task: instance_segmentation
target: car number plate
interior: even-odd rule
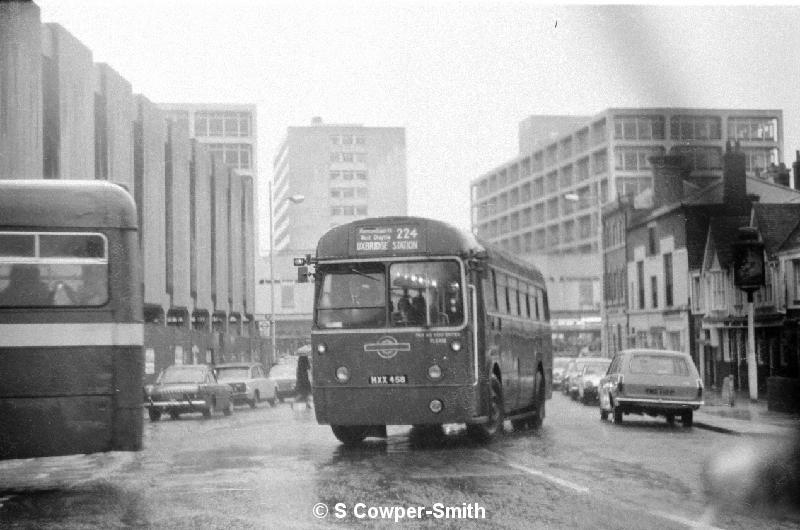
[[[408,380],[406,375],[383,375],[381,376],[369,376],[369,384],[385,385],[398,384],[407,384]]]

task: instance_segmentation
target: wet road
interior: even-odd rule
[[[122,463],[93,480],[66,487],[0,494],[0,528],[290,528],[368,526],[395,526],[395,517],[403,527],[463,527],[473,525],[500,528],[688,528],[712,523],[721,528],[796,528],[796,523],[745,512],[722,511],[711,520],[701,484],[702,463],[719,448],[732,443],[732,435],[667,425],[665,420],[627,416],[622,426],[600,421],[597,406],[584,406],[557,393],[549,403],[544,427],[538,431],[508,432],[489,446],[474,444],[458,426],[434,437],[405,427],[390,428],[388,440],[370,439],[361,447],[348,449],[340,445],[327,426],[317,425],[312,411],[293,410],[288,403],[272,408],[265,404],[254,410],[238,407],[232,417],[188,415],[176,421],[145,422],[145,450],[137,455],[113,454]]]

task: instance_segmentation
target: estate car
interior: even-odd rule
[[[600,382],[600,418],[605,421],[611,413],[615,423],[621,423],[625,414],[646,414],[652,416],[664,416],[669,424],[673,424],[676,416],[680,416],[683,427],[690,427],[693,422],[693,412],[703,405],[703,385],[691,357],[686,353],[675,351],[640,349],[632,349],[619,352],[613,359],[607,374]]]
[[[230,385],[233,392],[232,397],[235,404],[247,404],[254,409],[260,401],[267,401],[271,407],[276,404],[277,392],[277,385],[266,373],[262,363],[244,362],[228,363],[216,365],[217,377],[219,381]]]

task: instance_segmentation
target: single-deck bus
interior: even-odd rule
[[[101,181],[31,180],[0,180],[0,378],[0,459],[19,458],[142,449],[142,422],[143,334],[141,272],[136,209],[133,199],[121,186]]]
[[[545,415],[545,401],[552,396],[552,356],[547,295],[542,275],[535,267],[478,241],[475,237],[440,221],[414,217],[368,218],[333,228],[320,239],[315,255],[294,260],[301,268],[299,277],[314,276],[315,292],[312,335],[314,407],[318,423],[331,425],[334,435],[345,444],[358,444],[367,436],[386,436],[386,425],[419,425],[466,423],[469,434],[485,442],[502,430],[503,419],[510,419],[517,429],[529,424],[538,428]]]

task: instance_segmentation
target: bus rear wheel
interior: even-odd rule
[[[156,422],[160,420],[161,416],[161,410],[154,408],[149,408],[148,411],[149,418],[151,422]]]
[[[488,442],[496,436],[503,430],[504,415],[504,407],[502,393],[502,386],[498,378],[493,374],[490,381],[490,391],[491,389],[489,418],[487,422],[482,424],[468,424],[467,428],[469,436],[478,441],[483,442]]]
[[[362,442],[366,436],[366,429],[362,426],[336,425],[331,425],[331,428],[336,438],[346,446],[351,446],[356,445]]]
[[[546,398],[545,389],[545,382],[541,371],[537,370],[534,382],[534,393],[536,401],[534,405],[535,414],[530,421],[531,428],[537,429],[541,428],[546,414],[545,407]]]

